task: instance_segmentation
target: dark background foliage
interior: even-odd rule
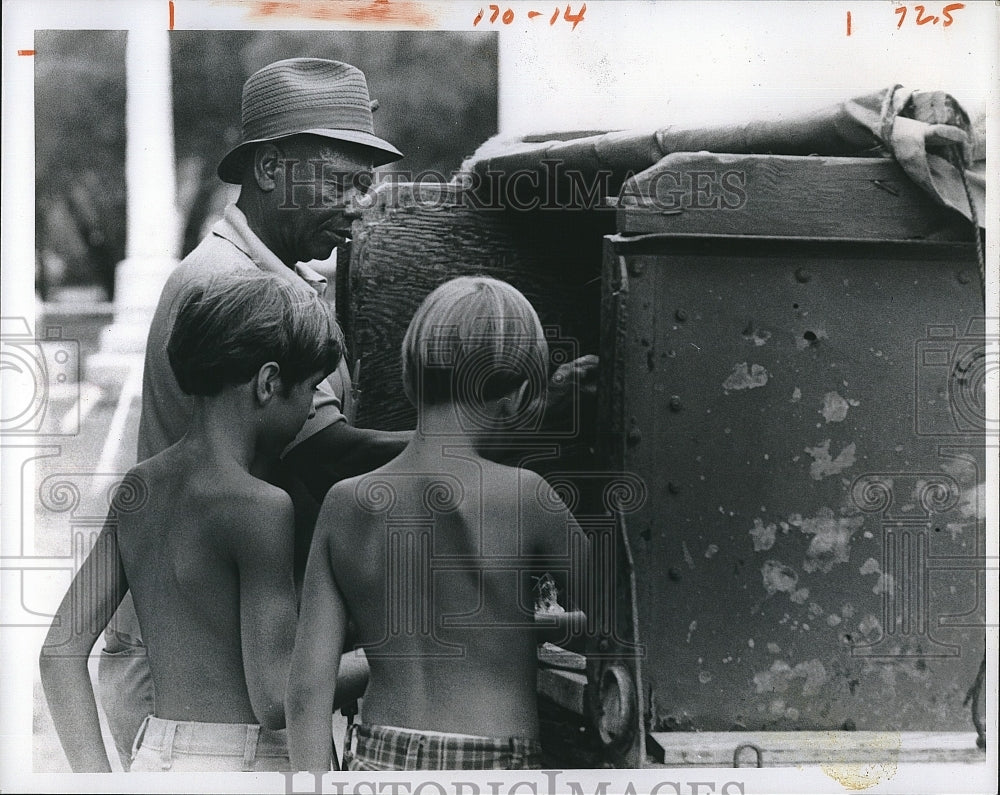
[[[470,32],[318,32],[178,31],[170,33],[174,129],[183,256],[198,242],[206,224],[232,194],[216,177],[215,166],[240,135],[240,96],[243,83],[252,72],[277,59],[298,56],[325,57],[352,63],[366,72],[372,97],[380,102],[375,116],[376,132],[396,144],[407,157],[390,167],[415,176],[428,169],[449,177],[468,153],[497,130],[497,48],[494,34]],[[44,297],[59,285],[98,285],[111,297],[115,266],[125,254],[125,31],[38,31],[35,42],[36,242],[38,289]]]

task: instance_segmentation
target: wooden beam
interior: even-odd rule
[[[538,664],[550,667],[585,672],[587,661],[585,656],[562,648],[554,644],[546,642],[538,648]]]
[[[659,763],[669,767],[682,766],[734,767],[734,753],[740,749],[736,762],[742,767],[756,767],[756,749],[760,749],[761,764],[767,767],[809,764],[835,765],[839,764],[981,762],[985,760],[985,754],[976,748],[976,732],[782,731],[766,732],[740,731],[736,732],[653,732],[648,735],[647,752]]]
[[[706,152],[673,153],[625,183],[617,203],[618,232],[627,235],[657,233],[823,237],[897,240],[920,239],[970,239],[971,227],[960,215],[937,204],[911,180],[892,158],[814,157],[718,154]]]
[[[571,671],[548,668],[540,668],[537,675],[537,692],[560,706],[573,712],[578,715],[584,715],[584,692],[587,682],[587,675]]]

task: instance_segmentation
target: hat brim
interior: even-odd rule
[[[372,166],[380,166],[401,159],[404,155],[389,142],[363,131],[330,129],[308,129],[289,133],[245,141],[233,148],[220,162],[217,169],[218,177],[226,183],[237,184],[242,183],[241,161],[247,150],[256,144],[278,140],[300,134],[309,134],[361,145],[372,151]]]

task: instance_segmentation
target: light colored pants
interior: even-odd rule
[[[148,716],[143,722],[135,738],[131,767],[131,772],[224,772],[233,771],[256,772],[291,770],[287,749],[286,732],[266,730],[258,725],[197,722],[183,722]]]
[[[98,668],[98,691],[101,704],[108,719],[109,727],[124,770],[129,771],[133,741],[144,718],[155,711],[153,683],[145,647],[140,641],[129,641],[119,636],[107,635],[107,647],[101,652]]]

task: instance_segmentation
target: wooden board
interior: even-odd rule
[[[907,176],[894,160],[883,158],[854,158],[716,154],[705,152],[671,154],[626,183],[618,200],[618,227],[621,234],[663,233],[850,238],[882,240],[932,239],[972,239],[971,224],[954,212],[938,205]]]
[[[752,767],[757,765],[757,748],[760,752],[761,766],[770,767],[775,766],[863,764],[894,765],[898,763],[980,763],[985,761],[985,753],[977,748],[975,732],[936,732],[806,731],[776,732],[653,732],[648,737],[647,750],[657,762],[668,767],[694,766],[705,767]]]
[[[537,675],[537,685],[538,693],[577,715],[583,715],[585,707],[584,693],[587,682],[586,675],[578,672],[548,668],[540,668]]]

